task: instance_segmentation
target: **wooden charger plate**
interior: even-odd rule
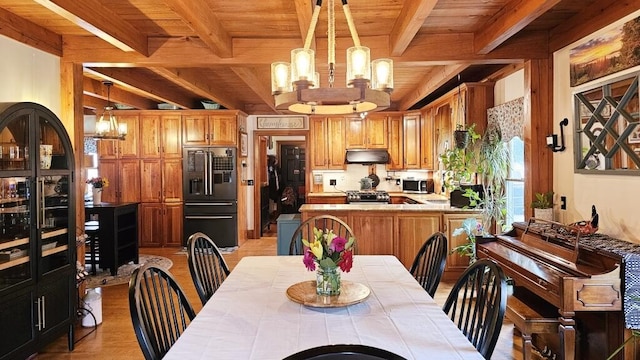
[[[297,283],[289,287],[286,292],[288,298],[293,301],[309,307],[318,307],[322,308],[341,307],[347,306],[359,303],[366,299],[370,294],[370,289],[366,286],[362,284],[348,281],[341,281],[341,294],[333,296],[320,296],[316,294],[316,280],[308,281]]]

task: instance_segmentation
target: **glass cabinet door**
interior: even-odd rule
[[[29,113],[24,113],[11,120],[0,132],[0,170],[30,170],[29,156],[30,158],[29,139],[30,130],[29,125]]]
[[[31,262],[32,258],[30,244],[30,232],[31,206],[29,184],[32,178],[24,177],[2,177],[0,182],[0,290],[32,278]]]

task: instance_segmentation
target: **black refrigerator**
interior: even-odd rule
[[[183,152],[183,162],[184,220],[183,224],[184,234],[184,247],[189,236],[196,232],[201,232],[209,236],[219,248],[235,247],[238,243],[237,228],[237,186],[236,149],[229,147],[184,147]]]

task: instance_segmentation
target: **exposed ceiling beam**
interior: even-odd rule
[[[232,67],[232,71],[237,75],[247,84],[247,88],[251,89],[253,91],[270,107],[272,111],[278,112],[275,106],[274,96],[272,95],[270,86],[263,86],[264,82],[262,82],[254,69],[243,67]]]
[[[100,81],[86,77],[83,79],[83,90],[84,94],[96,97],[106,101],[108,94],[112,103],[118,103],[130,106],[139,109],[152,109],[156,108],[157,103],[152,100],[147,98],[122,89],[113,85],[108,92],[106,86]]]
[[[558,26],[550,31],[549,38],[549,49],[551,53],[556,51],[598,30],[603,28],[624,17],[633,13],[638,10],[638,1],[599,0],[589,6],[585,7],[581,12],[569,19],[563,22]]]
[[[83,107],[95,110],[97,112],[104,108],[106,105],[107,107],[107,102],[99,98],[89,95],[84,94],[86,95],[83,95]]]
[[[149,69],[155,73],[180,86],[185,88],[201,97],[205,99],[210,99],[215,101],[229,109],[240,109],[242,105],[232,98],[227,95],[227,91],[208,82],[203,81],[201,74],[197,69],[188,68],[176,69],[153,67]]]
[[[194,101],[191,97],[187,96],[182,92],[168,89],[165,82],[150,79],[142,73],[134,69],[122,68],[85,68],[85,72],[92,74],[96,76],[112,82],[141,95],[163,102],[169,103],[177,106],[183,109],[191,109],[194,105]]]
[[[428,95],[453,78],[469,66],[469,64],[456,64],[454,65],[438,66],[424,76],[419,86],[410,93],[403,97],[398,103],[398,110],[403,111],[407,110]]]
[[[405,1],[400,14],[390,34],[390,43],[391,55],[396,56],[401,56],[407,48],[433,9],[438,0],[423,0],[417,1]]]
[[[523,29],[533,21],[559,3],[562,0],[512,0],[493,16],[481,30],[475,34],[474,47],[478,54],[487,54],[495,49],[507,40]]]
[[[48,53],[58,56],[62,56],[62,38],[61,36],[12,13],[0,8],[0,34]]]
[[[215,56],[204,43],[197,39],[183,38],[150,38],[149,43],[152,54],[148,58],[135,53],[125,53],[91,37],[69,36],[64,38],[63,50],[65,60],[80,63],[93,67],[128,66],[183,67],[204,67],[214,65],[237,65],[244,66],[263,65],[289,58],[291,48],[299,47],[300,41],[296,39],[234,39],[234,57],[225,59]],[[411,47],[400,57],[392,57],[394,62],[413,63],[417,65],[439,65],[463,62],[479,64],[494,63],[507,63],[529,58],[537,59],[548,57],[547,48],[547,32],[531,32],[516,35],[497,49],[486,55],[476,54],[474,50],[473,37],[472,33],[456,34],[440,34],[418,35],[413,39]],[[388,43],[388,38],[384,36],[361,38],[362,43],[383,46]],[[372,58],[387,57],[389,53],[388,47],[371,48]],[[338,40],[336,52],[345,51],[347,42]],[[326,39],[318,39],[318,46],[322,51],[326,51]]]
[[[180,16],[199,37],[214,53],[223,58],[231,57],[233,52],[232,43],[232,38],[222,26],[219,20],[215,15],[214,6],[206,0],[192,0],[188,1],[180,0],[163,0],[167,5]]]
[[[146,36],[140,33],[135,27],[112,11],[107,7],[103,5],[104,2],[97,0],[33,0],[36,2],[107,42],[126,52],[136,52],[144,56],[149,56],[148,48]]]

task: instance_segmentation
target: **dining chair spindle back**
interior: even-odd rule
[[[494,261],[483,259],[475,262],[466,269],[454,285],[444,305],[443,310],[476,348],[486,359],[490,359],[498,339],[501,330],[507,302],[507,291],[506,278],[502,270]]]
[[[315,228],[323,230],[333,230],[334,234],[347,240],[351,237],[353,237],[353,232],[349,226],[343,220],[331,215],[320,215],[308,219],[301,223],[293,233],[290,245],[289,255],[304,255],[304,247],[302,243],[302,239],[311,240],[314,236],[313,229]],[[354,255],[358,246],[354,246]]]
[[[410,269],[410,272],[413,276],[433,299],[445,268],[447,249],[447,237],[441,232],[436,232],[427,239],[421,247],[416,256]]]
[[[132,273],[129,284],[129,304],[132,321],[138,342],[146,360],[159,360],[165,355],[195,317],[195,312],[181,288],[171,273],[160,267],[149,263],[138,268]]]
[[[230,273],[230,271],[220,251],[212,239],[204,233],[198,232],[191,235],[187,240],[188,256],[188,264],[192,279],[198,294],[203,306],[215,292]]]

